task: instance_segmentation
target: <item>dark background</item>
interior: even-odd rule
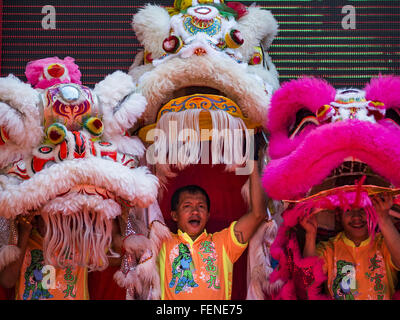
[[[303,74],[323,77],[337,87],[348,86],[362,87],[370,78],[380,74],[399,74],[400,64],[400,0],[360,0],[346,1],[332,0],[254,1],[240,1],[246,5],[254,4],[271,10],[280,25],[279,35],[271,46],[270,53],[279,72],[281,82],[298,77]],[[117,69],[127,71],[133,60],[140,46],[130,25],[134,13],[148,1],[128,0],[38,0],[34,1],[18,0],[0,0],[2,11],[2,36],[0,40],[1,58],[1,75],[6,76],[11,72],[25,81],[24,71],[27,61],[52,56],[63,58],[68,55],[74,57],[83,74],[83,84],[92,86]],[[44,5],[53,5],[56,10],[56,30],[43,30],[41,23],[46,14],[40,13]],[[340,22],[346,15],[341,13],[343,5],[353,5],[356,10],[356,29],[344,30]],[[150,2],[164,5],[172,5],[174,0],[154,0]]]

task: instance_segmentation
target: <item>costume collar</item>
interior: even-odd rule
[[[200,239],[207,237],[207,231],[204,229],[203,233],[202,233],[193,241],[191,237],[185,232],[182,232],[179,228],[178,231],[178,236],[183,239],[191,245],[194,245],[192,244]]]
[[[341,234],[341,238],[342,238],[344,243],[349,246],[353,247],[357,247],[354,242],[347,237],[343,231]],[[368,237],[366,240],[362,241],[358,247],[362,247],[368,245],[370,243],[371,239],[371,237]]]

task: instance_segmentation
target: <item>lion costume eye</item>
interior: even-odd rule
[[[400,126],[400,110],[396,108],[389,108],[391,109],[387,109],[386,112],[385,119],[386,119],[394,123],[399,126]]]
[[[310,125],[317,126],[319,125],[319,121],[314,113],[307,109],[300,109],[296,114],[296,118],[294,123],[290,126],[288,131],[289,133],[289,138],[292,139],[302,131],[308,126]]]

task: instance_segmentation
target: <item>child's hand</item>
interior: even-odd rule
[[[300,225],[305,229],[306,233],[306,234],[315,235],[317,234],[318,223],[315,215],[313,215],[311,216],[303,217],[300,221]]]
[[[390,219],[389,212],[390,209],[393,205],[393,196],[387,193],[383,193],[383,194],[375,196],[372,200],[374,207],[379,219]]]
[[[16,219],[18,231],[18,245],[21,249],[26,244],[30,236],[32,228],[32,221],[34,218],[36,213],[35,212],[31,212],[27,215],[19,215]]]
[[[31,223],[35,215],[36,214],[29,214],[29,215],[22,216],[24,215],[19,215],[17,218],[18,227],[20,235],[21,234],[25,234],[29,235],[32,229],[32,223]]]

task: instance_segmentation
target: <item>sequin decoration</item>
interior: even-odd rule
[[[201,20],[195,17],[187,15],[186,14],[183,18],[183,24],[186,31],[192,35],[196,35],[197,33],[201,32],[205,33],[210,36],[214,36],[220,32],[221,30],[221,18],[219,17],[209,20]]]
[[[301,300],[308,299],[308,293],[307,295],[308,290],[315,280],[312,266],[306,267],[300,267],[296,262],[295,255],[291,247],[294,246],[298,249],[297,245],[293,244],[295,240],[292,235],[290,240],[291,244],[287,246],[287,253],[286,251],[287,259],[287,268],[288,272],[291,276],[292,280],[295,284],[296,294]]]
[[[122,273],[126,276],[129,272],[134,270],[136,266],[136,261],[132,255],[128,253],[125,253],[123,257],[123,258],[120,269]],[[125,233],[125,237],[129,237],[131,235],[136,234],[135,229],[134,231],[133,225],[132,216],[128,214]],[[135,295],[135,291],[133,287],[129,287],[128,289],[127,287],[127,299],[134,299]]]
[[[9,244],[10,226],[10,220],[6,219],[7,218],[0,217],[0,249],[3,245],[4,246]]]

